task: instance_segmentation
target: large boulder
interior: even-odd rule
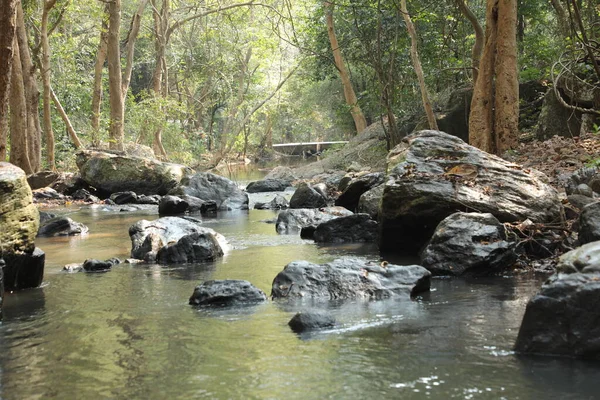
[[[516,243],[508,241],[504,227],[492,214],[468,213],[455,213],[443,220],[437,227],[431,239],[421,255],[421,264],[435,275],[452,275],[457,276],[465,274],[485,275],[497,272],[509,268],[518,259],[515,250]]]
[[[40,171],[38,172],[27,176],[27,180],[30,187],[33,190],[44,188],[49,186],[59,179],[60,175],[58,172],[50,171]]]
[[[380,185],[373,188],[362,194],[359,200],[357,211],[359,213],[366,213],[370,215],[373,220],[378,220],[381,201],[385,185]]]
[[[4,162],[0,162],[0,242],[2,245],[2,252],[10,253],[21,252],[27,252],[31,253],[35,247],[34,241],[38,231],[39,225],[39,214],[37,208],[33,203],[32,192],[27,182],[26,176],[23,170],[9,163]]]
[[[265,293],[261,290],[255,287],[249,282],[242,280],[211,280],[196,286],[192,295],[189,300],[189,305],[204,306],[233,306],[257,304],[267,300]]]
[[[565,254],[560,258],[557,267],[557,272],[528,303],[519,332],[515,347],[515,351],[525,353],[559,355],[600,360],[600,242],[592,242]]]
[[[578,232],[580,245],[600,240],[600,202],[596,201],[586,205],[582,210],[579,219],[579,230]]]
[[[316,228],[317,225],[332,219],[354,214],[352,212],[343,207],[325,207],[327,208],[315,209],[292,209],[281,211],[278,215],[276,223],[276,231],[280,234],[291,234],[298,233],[304,228],[312,226]]]
[[[66,236],[72,236],[86,234],[89,230],[87,226],[81,223],[75,221],[68,217],[60,216],[45,221],[41,224],[37,235],[43,237]]]
[[[348,258],[343,258],[322,265],[314,264],[307,261],[297,261],[289,263],[273,280],[271,298],[309,298],[325,300],[361,298],[368,299],[378,299],[399,296],[408,298],[421,292],[429,290],[431,273],[424,268],[416,265],[404,266],[388,264],[385,268],[373,263],[358,259]]]
[[[369,214],[356,214],[337,218],[322,223],[317,226],[313,234],[313,238],[315,242],[328,243],[374,242],[377,242],[378,230],[378,223],[370,218]]]
[[[402,143],[391,151],[388,160],[388,178],[384,189],[379,217],[380,225],[380,250],[414,254],[430,239],[436,226],[446,217],[456,212],[467,210],[493,214],[500,222],[511,222],[528,219],[540,223],[561,220],[562,207],[557,191],[546,183],[544,175],[534,170],[526,169],[480,150],[467,144],[458,138],[438,131],[427,130],[418,132],[403,139]]]
[[[580,111],[573,110],[563,106],[556,96],[554,89],[549,89],[544,98],[541,112],[538,119],[538,123],[535,129],[535,134],[538,140],[547,140],[554,136],[562,136],[569,137],[578,136],[580,132],[582,115]],[[562,97],[564,95],[559,91]]]
[[[168,244],[157,251],[157,259],[158,263],[165,264],[173,263],[178,264],[211,261],[223,256],[223,251],[218,241],[214,232],[209,231],[197,232],[181,237],[177,242]]]
[[[246,192],[250,193],[271,192],[280,191],[284,191],[291,186],[290,181],[283,179],[275,179],[271,178],[269,179],[265,179],[258,181],[250,182],[246,188]]]
[[[77,153],[76,162],[83,180],[92,186],[107,193],[130,191],[140,194],[156,194],[163,195],[180,184],[182,179],[193,172],[190,168],[182,165],[160,162],[152,159],[90,150],[83,150]]]
[[[314,208],[327,207],[327,200],[324,195],[322,190],[317,190],[310,185],[303,182],[297,188],[290,200],[290,208],[296,209],[305,208],[309,209]]]
[[[335,205],[344,207],[356,213],[361,196],[366,192],[384,183],[385,177],[383,173],[370,173],[351,180],[347,185],[345,189],[335,201]]]
[[[248,194],[243,191],[232,181],[224,177],[208,172],[201,172],[187,178],[182,182],[182,186],[170,192],[171,195],[187,195],[195,197],[205,201],[215,201],[219,210],[247,210],[249,202]]]
[[[176,245],[181,239],[191,234],[210,235],[214,236],[219,245],[222,249],[226,242],[223,236],[217,233],[212,229],[201,226],[201,221],[194,218],[186,217],[182,218],[178,217],[164,217],[154,221],[142,220],[137,222],[129,228],[129,234],[132,244],[131,257],[149,262],[156,262],[159,252],[165,247]],[[187,243],[191,238],[187,238],[181,246],[162,251],[167,251],[164,256],[166,258],[171,254],[175,254],[182,258],[180,251],[183,248],[195,252],[193,241],[190,247]],[[220,250],[214,249],[215,254]]]

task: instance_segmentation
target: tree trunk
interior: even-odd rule
[[[475,15],[467,5],[464,0],[456,0],[456,2],[463,15],[468,19],[472,26],[474,30],[475,34],[475,42],[472,49],[472,73],[474,85],[477,80],[479,72],[479,66],[482,55],[483,48],[484,44],[484,32],[480,24]]]
[[[518,85],[517,62],[516,27],[516,0],[488,0],[486,11],[486,30],[485,45],[480,67],[480,74],[475,86],[471,107],[469,122],[469,143],[483,150],[492,153],[502,153],[515,145],[518,137]]]
[[[326,0],[323,4],[325,9],[326,17],[326,21],[329,39],[333,53],[335,65],[339,72],[343,87],[343,90],[346,102],[351,108],[351,112],[355,125],[357,133],[363,132],[367,125],[366,120],[362,111],[358,104],[358,100],[351,83],[348,71],[347,71],[337,39],[334,27],[333,12],[334,5]]]
[[[6,155],[8,132],[8,99],[10,87],[13,58],[13,46],[15,34],[16,20],[15,21],[17,0],[0,0],[0,161],[6,160]]]
[[[124,102],[122,94],[122,74],[120,62],[120,45],[119,41],[120,31],[121,7],[121,0],[112,0],[109,4],[109,22],[107,52],[109,77],[110,115],[110,128],[109,133],[110,141],[109,148],[122,151],[124,147]]]
[[[35,172],[32,167],[29,159],[28,142],[27,119],[27,111],[23,78],[23,74],[21,62],[18,42],[15,37],[14,44],[13,63],[11,75],[10,112],[11,117],[10,122],[10,139],[11,145],[10,158],[10,162],[24,170],[26,174],[31,174]]]
[[[32,168],[34,172],[39,171],[41,166],[41,152],[42,130],[40,124],[38,106],[39,108],[39,91],[37,83],[36,68],[33,63],[30,51],[22,8],[20,4],[17,4],[16,35],[19,47],[22,71],[23,85],[26,105],[27,119],[27,125],[28,157]]]
[[[170,4],[169,0],[163,0],[160,10],[157,8],[155,0],[152,1],[154,13],[155,47],[155,55],[156,59],[155,68],[153,75],[153,92],[156,100],[166,96],[166,84],[162,81],[166,73],[166,61],[165,57],[166,45],[166,38],[168,26],[168,20]],[[156,154],[163,160],[167,160],[168,156],[162,142],[162,127],[157,127],[154,132],[153,147]],[[159,108],[162,110],[162,106]]]
[[[54,152],[55,154],[55,143],[51,117],[51,105],[50,73],[51,69],[50,60],[50,49],[48,37],[48,23],[49,13],[56,3],[56,0],[44,0],[41,25],[41,35],[42,53],[41,70],[43,86],[43,115],[46,143],[46,159],[49,169],[56,170]]]
[[[101,113],[102,93],[102,74],[103,68],[107,55],[108,31],[108,25],[107,20],[109,13],[108,4],[106,4],[104,12],[100,40],[94,68],[94,85],[93,87],[91,124],[92,128],[92,147],[100,147],[100,140],[99,136],[100,126],[99,122]]]
[[[401,0],[400,4],[402,16],[403,16],[408,31],[411,38],[411,56],[413,64],[418,80],[423,104],[427,117],[429,127],[434,130],[438,130],[437,122],[431,104],[425,83],[423,71],[417,49],[417,34],[407,9],[406,0]]]
[[[130,28],[126,42],[126,67],[123,75],[122,86],[122,95],[124,99],[126,98],[130,83],[133,66],[133,62],[135,46],[140,28],[141,22],[142,14],[149,0],[140,0],[136,13],[133,15]]]
[[[568,38],[570,34],[570,28],[569,19],[566,11],[564,7],[561,3],[561,0],[550,0],[551,3],[556,12],[557,20],[559,29],[563,37],[564,38]]]
[[[67,131],[76,149],[79,149],[83,147],[81,142],[78,137],[71,123],[69,118],[56,95],[50,87],[51,97],[67,129]]]

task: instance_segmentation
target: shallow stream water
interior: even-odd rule
[[[244,309],[198,309],[188,305],[188,300],[198,282],[210,279],[246,279],[269,294],[272,279],[290,261],[303,259],[320,263],[347,255],[379,261],[381,257],[373,245],[318,246],[295,235],[277,235],[273,224],[263,222],[277,216],[271,211],[230,212],[202,220],[204,224],[223,234],[233,246],[223,259],[213,263],[168,266],[120,264],[107,273],[63,273],[62,266],[90,258],[130,257],[128,227],[138,220],[159,218],[153,210],[124,213],[102,211],[102,207],[73,207],[54,211],[89,225],[90,233],[82,237],[37,239],[36,244],[47,253],[46,273],[42,287],[10,294],[6,298],[4,320],[0,326],[0,398],[5,399],[167,399],[213,398],[218,399],[370,399],[383,398],[416,399],[600,399],[600,364],[566,359],[520,357],[511,352],[528,298],[537,291],[544,277],[525,275],[472,280],[458,279],[433,279],[431,293],[414,300],[356,301],[338,303],[289,305],[272,302]],[[286,324],[296,311],[318,306],[330,309],[339,322],[338,328],[302,336],[295,335]],[[271,194],[252,197],[261,201],[272,199]]]

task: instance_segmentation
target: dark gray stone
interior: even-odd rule
[[[568,195],[576,194],[578,187],[582,184],[589,186],[593,190],[597,185],[600,181],[600,168],[596,166],[594,167],[584,167],[579,169],[569,176],[565,185],[565,190]]]
[[[579,240],[580,244],[584,244],[599,240],[600,240],[600,202],[595,202],[585,206],[580,213],[579,222]]]
[[[170,192],[173,195],[187,195],[199,198],[204,201],[215,201],[219,210],[247,210],[249,202],[248,195],[237,186],[233,181],[221,176],[206,172],[202,172],[194,175],[182,181],[182,186]]]
[[[588,243],[564,254],[559,258],[556,269],[557,273],[565,274],[583,272],[581,273],[600,272],[600,241],[596,241],[594,242]]]
[[[267,299],[265,293],[248,282],[243,280],[211,280],[196,286],[192,295],[189,300],[189,305],[202,306],[235,306],[255,304],[265,302]]]
[[[82,235],[88,233],[89,229],[85,224],[73,221],[70,217],[59,216],[43,222],[40,225],[37,236],[43,237],[66,236]]]
[[[139,195],[137,199],[137,204],[139,204],[158,205],[160,201],[161,197],[160,195]]]
[[[342,207],[325,207],[327,208],[315,209],[292,209],[281,211],[278,215],[276,223],[276,231],[280,234],[291,234],[300,232],[304,228],[311,226],[315,227],[321,223],[332,219],[354,214],[352,212]]]
[[[524,168],[482,151],[465,143],[458,138],[438,131],[421,131],[404,138],[402,143],[390,152],[388,159],[389,176],[384,189],[379,217],[380,227],[380,250],[411,254],[416,252],[429,240],[438,224],[446,217],[456,212],[467,210],[476,210],[483,213],[491,213],[502,222],[513,222],[529,219],[536,224],[561,220],[562,206],[556,190],[547,184],[545,176],[537,171]]]
[[[197,232],[186,235],[181,238],[175,243],[168,244],[157,251],[157,259],[158,263],[165,264],[175,263],[176,264],[211,261],[223,256],[223,251],[214,234],[213,232]]]
[[[572,194],[568,196],[567,197],[569,203],[580,210],[581,210],[587,205],[598,201],[597,199],[593,199],[593,198],[577,194]]]
[[[362,213],[366,213],[370,215],[373,220],[378,220],[381,201],[385,185],[380,185],[373,188],[362,194],[360,198],[359,203],[357,208],[357,212]]]
[[[170,195],[166,195],[161,198],[159,205],[159,215],[175,215],[184,214],[188,210],[189,206],[188,202],[183,200],[179,197]]]
[[[297,188],[290,200],[290,208],[296,209],[305,208],[309,209],[313,208],[317,208],[326,207],[327,205],[326,197],[324,197],[322,193],[320,193],[312,187],[306,183],[301,183]]]
[[[111,194],[110,199],[111,200],[116,204],[120,205],[127,204],[137,204],[138,202],[138,197],[136,193],[132,191],[128,191],[126,192],[119,192]]]
[[[305,312],[299,312],[287,323],[294,332],[299,333],[333,327],[336,322],[334,317],[328,313],[321,311],[309,311]]]
[[[376,242],[378,237],[378,223],[370,218],[369,214],[356,214],[337,218],[322,223],[317,226],[313,234],[313,238],[315,242],[330,243],[368,242]]]
[[[266,203],[262,203],[258,202],[254,205],[254,209],[260,209],[281,210],[289,208],[289,203],[286,198],[280,195],[276,195],[270,202]]]
[[[82,266],[84,271],[89,272],[103,272],[108,271],[112,268],[113,264],[113,263],[108,260],[106,261],[102,261],[95,259],[89,259],[84,261],[83,266]]]
[[[290,181],[283,179],[273,179],[272,178],[258,181],[250,182],[246,188],[246,192],[251,193],[270,192],[283,191],[287,188],[291,186]]]
[[[356,213],[359,204],[360,198],[364,193],[383,183],[385,179],[385,175],[382,173],[370,173],[354,179],[348,184],[347,188],[343,191],[335,202],[335,206],[342,206]]]
[[[421,292],[429,290],[431,273],[424,268],[416,265],[404,266],[388,264],[385,268],[373,263],[358,259],[348,258],[343,258],[322,265],[314,264],[307,261],[296,261],[288,264],[275,278],[273,282],[271,295],[273,299],[283,298],[346,299],[358,298],[369,299],[379,299],[397,296],[408,298]]]
[[[5,253],[3,257],[6,264],[4,270],[4,282],[6,290],[17,290],[37,287],[42,283],[44,271],[45,259],[45,253],[40,249],[36,247],[32,253],[27,252],[23,253]]]
[[[31,189],[34,190],[44,188],[49,186],[53,184],[60,177],[59,173],[51,171],[41,171],[27,176],[27,181]]]
[[[504,227],[492,214],[468,213],[455,213],[443,220],[436,229],[433,236],[421,255],[421,264],[435,275],[449,275],[458,276],[466,274],[475,275],[482,275],[491,274],[511,267],[517,259],[515,251],[516,243],[507,241]]]
[[[32,191],[34,201],[39,202],[50,200],[59,200],[64,199],[64,195],[60,194],[55,190],[49,187],[46,187],[38,189]]]
[[[57,215],[52,213],[41,211],[39,212],[40,226],[52,219],[57,217]]]

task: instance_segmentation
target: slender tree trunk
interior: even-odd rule
[[[569,37],[570,33],[570,28],[569,19],[566,11],[560,0],[550,0],[551,3],[556,12],[557,20],[559,29],[563,37],[565,38]]]
[[[41,166],[41,151],[42,131],[39,118],[39,91],[37,83],[36,68],[32,61],[21,3],[17,5],[16,34],[17,40],[19,44],[19,49],[21,62],[23,83],[27,115],[27,126],[28,156],[30,164],[34,172],[39,171]]]
[[[467,5],[464,0],[456,0],[456,2],[463,15],[468,19],[472,26],[474,30],[475,34],[475,42],[472,49],[472,66],[473,70],[472,74],[474,85],[477,80],[479,69],[480,60],[481,60],[484,43],[484,33],[483,29],[480,24],[475,15]]]
[[[93,88],[91,121],[92,131],[92,147],[100,147],[100,142],[99,134],[100,128],[100,121],[102,98],[102,79],[104,62],[106,61],[107,54],[108,32],[108,20],[109,10],[108,3],[105,7],[102,24],[100,40],[94,68],[94,84]]]
[[[137,10],[133,16],[126,42],[126,67],[123,75],[122,86],[122,94],[123,98],[126,98],[130,83],[133,66],[133,62],[135,46],[139,32],[143,12],[149,0],[140,0]]]
[[[108,63],[110,99],[110,129],[109,133],[110,141],[109,148],[122,151],[124,147],[124,103],[122,93],[122,74],[120,62],[120,45],[119,41],[120,31],[121,7],[121,0],[112,0],[109,4],[109,23],[107,53]]]
[[[67,129],[67,131],[76,149],[79,149],[83,147],[81,142],[78,137],[71,123],[69,118],[52,88],[50,88],[51,97]]]
[[[10,158],[10,162],[24,170],[26,174],[30,174],[34,172],[29,159],[27,121],[27,111],[23,79],[23,75],[18,42],[15,37],[14,43],[13,64],[11,75],[10,112],[11,117],[10,122],[10,139],[11,145]]]
[[[56,0],[44,0],[41,25],[41,33],[42,55],[41,70],[43,86],[43,115],[46,143],[46,159],[48,166],[51,170],[55,170],[55,144],[54,135],[52,127],[51,110],[51,97],[50,74],[51,70],[50,59],[50,49],[48,37],[48,23],[49,13],[56,3]]]
[[[13,58],[13,46],[15,34],[16,22],[15,18],[17,0],[0,0],[0,161],[6,160],[6,156],[8,132],[8,100],[10,88],[11,77]]]
[[[328,34],[330,43],[333,53],[335,65],[339,72],[343,87],[344,94],[346,102],[351,108],[351,112],[357,132],[358,133],[362,132],[367,126],[366,120],[362,111],[358,104],[358,100],[351,83],[349,74],[344,62],[335,31],[333,16],[333,11],[334,5],[326,0],[323,4],[326,14],[326,21]]]
[[[424,76],[417,48],[417,40],[418,42],[417,34],[407,9],[406,0],[401,0],[401,12],[407,27],[407,29],[411,38],[411,56],[413,64],[418,80],[423,104],[427,117],[430,129],[438,130],[436,118],[432,108],[427,89],[425,83]]]
[[[165,57],[166,47],[166,41],[168,26],[168,19],[170,4],[169,0],[163,0],[160,10],[157,8],[155,0],[152,3],[154,11],[155,48],[155,55],[156,59],[155,68],[153,75],[153,92],[156,99],[160,99],[166,96],[166,84],[162,81],[166,73],[166,61]],[[154,132],[153,147],[156,154],[163,160],[167,160],[168,156],[162,142],[162,126],[156,128]],[[159,108],[162,110],[162,106]]]
[[[469,143],[487,152],[500,154],[516,145],[518,137],[518,103],[519,99],[518,84],[516,31],[517,13],[516,0],[488,0],[486,11],[486,35],[484,51],[480,66],[480,74],[475,86],[471,107],[469,123]]]

